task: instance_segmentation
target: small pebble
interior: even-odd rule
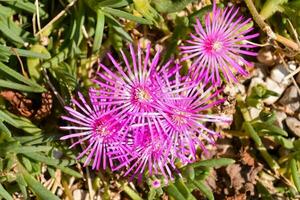
[[[274,51],[272,51],[269,49],[265,48],[261,48],[258,53],[257,58],[259,62],[264,64],[268,66],[272,66],[273,65],[278,61],[278,57],[274,54]]]
[[[300,108],[300,98],[297,89],[294,85],[292,85],[285,91],[282,97],[279,101],[279,103],[283,105],[288,113],[293,114]]]
[[[296,81],[300,86],[300,73],[298,73],[296,77]]]
[[[279,125],[282,129],[283,127],[283,122],[287,117],[286,113],[285,112],[277,111],[276,110],[275,114],[278,126]]]
[[[266,77],[268,73],[268,67],[260,63],[255,63],[255,66],[252,73],[251,74],[252,76],[262,78]]]
[[[296,136],[300,137],[300,121],[295,118],[291,117],[288,117],[286,120],[286,124],[290,131]]]
[[[272,80],[276,81],[278,83],[288,85],[290,84],[291,80],[285,80],[284,82],[284,78],[290,73],[286,68],[284,65],[281,64],[276,66],[271,70],[271,72],[270,76]]]
[[[86,193],[86,192],[80,189],[77,189],[73,191],[73,196],[74,200],[81,200],[85,199]]]
[[[298,65],[294,62],[296,61],[290,61],[289,63],[288,61],[288,66],[289,70],[293,71],[296,70],[297,66]]]
[[[281,85],[269,78],[267,78],[266,81],[266,85],[267,89],[277,93],[279,95],[277,96],[271,96],[263,100],[263,102],[267,104],[268,105],[270,105],[276,102],[280,97],[285,90],[286,87],[283,85]]]
[[[258,108],[251,107],[249,110],[251,118],[253,119],[258,117],[260,112],[262,111],[262,109],[258,109]]]

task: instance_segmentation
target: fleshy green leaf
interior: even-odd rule
[[[220,167],[229,165],[235,163],[235,160],[227,158],[218,158],[216,159],[204,160],[187,165],[195,168],[198,167],[202,166],[200,167]]]
[[[292,159],[291,162],[291,172],[293,180],[294,183],[298,191],[299,193],[300,191],[300,177],[299,170],[297,166],[297,161],[294,159]]]
[[[123,18],[143,24],[152,24],[152,22],[146,19],[139,17],[133,15],[127,12],[120,10],[107,7],[104,7],[103,9],[103,13],[104,12],[111,14],[111,15]]]
[[[93,52],[95,52],[99,51],[102,43],[102,40],[104,28],[105,18],[104,13],[100,10],[98,10],[97,13],[97,20],[95,33],[93,47]]]
[[[214,200],[214,196],[210,188],[206,185],[205,184],[203,181],[192,181],[195,186],[209,199],[207,200]]]
[[[1,184],[0,185],[0,196],[7,200],[13,200],[12,196],[7,192]]]
[[[53,194],[53,193],[48,190],[39,182],[27,172],[23,172],[23,176],[30,189],[41,199],[44,200],[59,200],[59,198]]]
[[[45,163],[45,164],[53,166],[59,169],[65,173],[73,176],[79,178],[83,177],[82,176],[81,174],[69,168],[65,167],[65,164],[67,163],[63,163],[60,161],[52,159],[53,158],[46,157],[38,153],[24,153],[24,155],[31,159],[41,162]]]

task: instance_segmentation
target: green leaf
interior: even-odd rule
[[[195,167],[193,168],[200,167],[220,167],[229,165],[235,163],[235,160],[227,158],[216,158],[218,159],[214,159],[204,160],[187,165],[188,166]]]
[[[126,184],[123,186],[124,192],[126,192],[127,195],[133,200],[143,200],[137,193]]]
[[[105,6],[111,7],[115,5],[120,3],[122,0],[103,0],[101,1],[96,1],[97,3],[97,7],[100,7],[98,8],[103,7],[107,7]]]
[[[133,0],[134,6],[134,7],[138,12],[148,20],[157,24],[157,19],[158,21],[161,17],[157,11],[150,5],[150,1],[148,0]]]
[[[27,189],[26,191],[27,184],[22,174],[19,173],[17,176],[17,177],[16,181],[23,195],[23,198],[26,199],[27,199]]]
[[[104,10],[102,11],[118,17],[124,18],[129,20],[134,21],[138,23],[145,24],[152,24],[152,22],[146,19],[139,17],[133,15],[127,12],[120,10],[107,7],[105,7],[101,10]]]
[[[50,68],[54,66],[56,66],[63,61],[67,59],[70,55],[71,50],[69,48],[65,48],[56,55],[49,60],[48,60],[42,64],[42,68]]]
[[[52,149],[54,148],[50,146],[21,146],[16,148],[12,151],[15,153],[20,153],[24,154],[26,153],[41,152],[48,152]]]
[[[11,81],[1,80],[0,81],[0,87],[7,88],[8,88],[21,91],[26,92],[32,92],[39,93],[44,91],[44,87],[43,89],[32,86],[28,86],[16,83]]]
[[[10,81],[0,80],[0,87],[5,87],[9,88],[16,89],[29,92],[42,92],[46,91],[45,88],[44,88],[31,80],[28,79],[23,76],[17,72],[0,62],[0,70],[9,75],[17,80],[29,85],[29,86],[22,85],[17,83],[14,83]],[[9,85],[10,84],[12,85]]]
[[[292,141],[289,139],[287,139],[281,136],[276,136],[274,137],[276,142],[277,143],[281,145],[285,148],[288,149],[293,149],[294,147],[293,141]]]
[[[45,164],[53,166],[59,169],[65,173],[78,178],[81,178],[82,176],[81,174],[69,168],[65,167],[66,163],[61,163],[63,162],[47,157],[46,157],[38,153],[23,153],[24,155],[33,160],[34,160],[45,163]]]
[[[55,78],[60,82],[60,84],[65,86],[71,91],[72,91],[77,87],[78,81],[76,75],[76,71],[75,73],[72,71],[71,66],[63,62],[58,65],[60,66],[53,66],[50,72],[54,73]]]
[[[7,24],[2,21],[1,22],[1,17],[0,19],[0,33],[1,31],[3,35],[4,35],[9,39],[15,42],[23,45],[25,42],[24,40],[7,26]]]
[[[182,173],[184,177],[189,179],[194,180],[195,178],[195,171],[193,167],[192,166],[188,166],[185,168],[183,168]]]
[[[264,4],[260,12],[260,14],[263,19],[266,19],[272,16],[275,12],[279,11],[281,4],[287,3],[289,1],[287,0],[267,0]]]
[[[173,183],[171,183],[165,188],[167,189],[167,193],[171,196],[176,200],[186,200],[186,198],[184,196],[177,188]]]
[[[153,0],[152,2],[154,3],[155,7],[159,12],[164,13],[169,13],[178,12],[182,10],[189,4],[197,0]]]
[[[59,198],[52,193],[52,192],[48,190],[39,182],[29,174],[30,173],[24,171],[23,174],[23,176],[30,189],[41,199],[44,200],[59,200]]]
[[[42,61],[38,58],[27,58],[27,63],[28,69],[30,76],[30,77],[36,81],[40,80],[41,76],[41,63]],[[45,47],[41,45],[37,44],[36,44],[32,46],[30,50],[33,52],[42,54],[47,55],[50,57],[51,57],[51,55]]]
[[[13,200],[12,196],[9,194],[1,184],[0,182],[0,196],[7,200]]]
[[[212,11],[213,6],[212,5],[208,5],[204,7],[199,10],[197,10],[188,16],[189,22],[190,20],[190,25],[195,24],[196,22],[196,18],[198,18],[202,24],[204,21],[204,17],[207,13]],[[218,6],[220,5],[219,3]]]
[[[102,43],[103,33],[104,29],[105,19],[104,13],[100,10],[98,10],[97,13],[97,20],[95,33],[93,47],[92,51],[95,52],[99,51]]]
[[[208,200],[214,200],[214,196],[210,188],[202,181],[195,181],[195,180],[191,182],[208,198]]]
[[[31,145],[35,145],[44,143],[56,141],[60,136],[61,135],[48,135],[50,136],[43,134],[36,134],[38,135],[28,136],[15,137],[13,138],[17,140],[22,144]]]
[[[10,0],[8,1],[3,1],[7,4],[15,7],[25,11],[34,14],[32,13],[36,13],[37,10],[35,5],[32,3],[28,1],[20,0]],[[38,11],[39,9],[39,14],[42,18],[46,18],[48,16],[46,12],[39,6]]]
[[[183,179],[181,179],[177,180],[174,184],[174,185],[177,189],[184,197],[187,200],[195,200],[194,196],[192,195],[190,190],[189,189],[183,181]]]
[[[43,59],[49,59],[51,58],[49,54],[44,54],[31,51],[27,50],[21,49],[10,47],[5,46],[0,44],[0,51],[2,51],[8,54],[9,55],[15,55],[15,51],[19,56],[23,57],[27,57]]]
[[[259,182],[255,185],[259,193],[260,195],[261,193],[261,196],[262,200],[273,200],[273,198],[269,191],[267,189],[262,183]]]
[[[266,123],[272,124],[273,123],[276,121],[276,113],[274,111],[272,112],[261,111],[259,115],[260,120]]]
[[[5,134],[5,138],[7,138],[11,137],[11,133],[7,127],[6,127],[2,121],[0,121],[0,130]]]
[[[36,134],[40,134],[42,130],[35,125],[28,119],[24,117],[18,116],[9,112],[5,110],[0,110],[0,117],[3,117],[3,120],[10,124],[11,125],[15,127],[25,131],[25,132],[33,135]]]
[[[292,159],[291,162],[291,170],[293,181],[298,191],[299,193],[300,191],[300,177],[299,170],[297,166],[297,161],[294,159]]]
[[[13,152],[14,149],[18,147],[19,147],[20,143],[19,145],[19,142],[15,141],[11,141],[11,142],[0,143],[0,156],[4,156],[2,157],[6,156],[7,153]]]
[[[253,128],[258,132],[261,133],[265,134],[264,133],[272,135],[280,135],[288,137],[288,133],[281,128],[279,127],[278,126],[263,122],[256,122],[252,124]]]
[[[172,36],[169,41],[166,52],[164,55],[164,61],[168,60],[174,52],[176,52],[179,39],[180,40],[184,40],[186,37],[189,30],[188,25],[188,19],[185,17],[177,17],[175,21],[175,27]],[[188,69],[187,70],[188,72]]]

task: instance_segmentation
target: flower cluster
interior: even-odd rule
[[[218,99],[222,90],[215,87],[221,84],[221,75],[227,80],[236,80],[235,73],[246,74],[241,64],[250,64],[238,54],[255,55],[250,52],[242,49],[254,46],[243,42],[247,39],[254,38],[256,34],[245,36],[252,30],[243,28],[249,21],[242,22],[242,18],[235,19],[237,11],[232,8],[223,10],[216,8],[215,3],[212,14],[207,14],[205,18],[205,30],[198,19],[195,28],[197,35],[191,35],[192,39],[186,42],[192,45],[181,47],[184,54],[191,53],[182,60],[195,58],[187,76],[180,75],[180,65],[170,60],[165,65],[160,65],[160,50],[152,56],[150,43],[144,50],[138,44],[137,52],[131,44],[127,52],[120,51],[122,59],[118,61],[109,53],[107,57],[112,65],[109,67],[100,62],[100,70],[94,82],[98,87],[89,89],[89,99],[88,103],[80,92],[77,99],[73,99],[74,108],[68,107],[64,108],[73,117],[63,116],[64,120],[68,121],[71,125],[61,127],[62,129],[71,130],[70,134],[60,138],[64,139],[76,138],[77,140],[71,147],[81,143],[83,150],[77,158],[85,157],[84,165],[88,165],[93,160],[92,168],[97,169],[109,167],[113,170],[125,169],[125,175],[141,178],[146,171],[151,175],[160,175],[167,180],[174,178],[172,172],[177,171],[175,163],[179,162],[183,165],[193,162],[197,159],[197,148],[207,154],[206,143],[213,144],[220,135],[207,125],[218,122],[231,122],[227,117],[210,114],[211,108],[223,102],[224,98]]]

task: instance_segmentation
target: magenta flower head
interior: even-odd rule
[[[199,146],[207,155],[208,152],[205,146],[205,141],[211,144],[214,144],[215,139],[220,136],[217,132],[208,128],[207,123],[223,122],[228,123],[231,121],[228,117],[219,116],[208,114],[209,109],[225,101],[224,99],[214,100],[222,90],[213,91],[213,86],[207,87],[201,86],[203,87],[194,87],[187,90],[183,90],[179,93],[175,94],[171,91],[167,94],[170,96],[178,96],[181,98],[165,98],[159,106],[160,113],[163,117],[160,122],[163,131],[167,132],[169,137],[172,138],[172,148],[176,153],[176,155],[184,164],[192,162],[196,159],[196,150]],[[180,85],[180,79],[178,73],[175,79],[173,85]],[[184,86],[178,86],[180,91],[180,87],[186,87]]]
[[[108,165],[113,168],[112,157],[119,155],[119,162],[126,162],[128,153],[127,149],[126,138],[124,135],[124,128],[123,123],[110,112],[110,107],[106,106],[99,106],[91,102],[91,106],[87,103],[82,94],[78,92],[79,101],[72,99],[72,101],[76,107],[76,109],[66,106],[65,108],[72,117],[62,116],[63,119],[75,125],[62,126],[61,129],[75,131],[75,132],[60,138],[64,140],[73,138],[77,140],[69,147],[71,148],[81,143],[84,150],[78,155],[77,159],[81,159],[84,155],[88,155],[83,165],[88,165],[93,158],[93,163],[92,168],[97,170],[101,167],[105,170]]]
[[[112,67],[108,67],[100,63],[100,67],[104,70],[102,73],[98,73],[98,79],[94,82],[99,85],[101,89],[92,90],[92,97],[96,100],[98,105],[109,105],[114,107],[114,110],[119,118],[124,119],[128,125],[150,123],[154,119],[151,117],[147,117],[145,113],[155,112],[155,106],[157,101],[163,98],[162,88],[165,86],[159,84],[157,80],[159,76],[158,69],[165,70],[169,67],[172,61],[167,62],[164,66],[159,67],[159,62],[160,52],[158,51],[153,58],[151,57],[150,44],[148,44],[145,52],[141,50],[140,46],[138,46],[136,54],[132,45],[129,46],[131,59],[128,59],[124,52],[121,50],[123,62],[118,63],[111,54],[107,54],[112,64]]]
[[[193,79],[197,79],[203,83],[211,83],[215,86],[220,86],[222,82],[221,77],[223,76],[227,82],[237,82],[236,74],[239,74],[245,76],[248,74],[243,65],[249,66],[253,65],[242,57],[242,55],[247,55],[254,56],[257,54],[248,50],[250,48],[256,47],[256,45],[250,44],[247,40],[257,37],[258,33],[251,34],[252,28],[247,27],[251,19],[244,20],[242,16],[237,17],[238,9],[226,7],[225,9],[217,8],[215,0],[214,0],[212,13],[206,14],[204,27],[202,26],[200,21],[197,17],[195,27],[195,34],[191,34],[191,39],[186,41],[186,46],[181,46],[182,53],[188,55],[182,58],[182,61],[192,59],[192,64],[190,68],[190,73]]]
[[[130,174],[132,178],[137,176],[140,181],[144,172],[149,172],[149,176],[155,175],[158,176],[162,176],[167,183],[169,179],[174,180],[172,173],[176,168],[173,161],[170,158],[172,154],[176,154],[172,150],[172,142],[173,142],[169,136],[159,128],[153,126],[158,126],[158,124],[151,126],[147,126],[134,129],[133,135],[132,152],[134,152],[129,160],[131,164],[129,166],[125,174],[125,176]],[[123,163],[116,168],[116,170],[124,167],[127,163]]]

